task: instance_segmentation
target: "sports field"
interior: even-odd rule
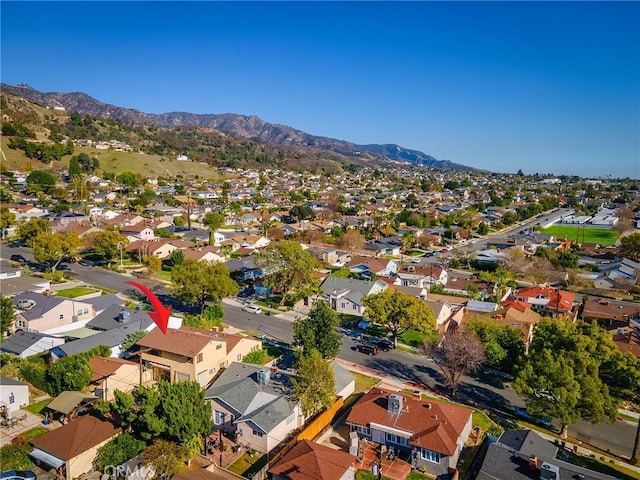
[[[542,233],[554,235],[557,238],[563,238],[581,243],[592,243],[607,246],[614,245],[620,233],[614,230],[565,225],[554,225],[546,229],[542,230]]]

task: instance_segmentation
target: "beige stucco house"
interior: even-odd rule
[[[238,334],[231,334],[205,330],[193,327],[182,326],[178,329],[168,329],[166,335],[156,328],[148,333],[137,342],[142,354],[143,368],[151,371],[153,380],[184,381],[196,381],[202,386],[207,386],[219,372],[233,361],[240,361],[249,353],[262,348],[262,342],[254,338]]]
[[[92,304],[77,300],[47,295],[34,292],[24,292],[12,298],[17,313],[13,329],[18,330],[48,333],[63,331],[74,323],[90,320],[94,314]]]
[[[115,389],[125,393],[131,392],[140,382],[140,368],[137,363],[118,358],[93,357],[89,362],[93,373],[90,382],[89,391],[99,398],[109,401],[113,401]]]

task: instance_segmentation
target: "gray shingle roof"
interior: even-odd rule
[[[103,312],[98,315],[86,324],[87,327],[98,330],[109,330],[123,326],[132,322],[144,322],[150,318],[148,312],[146,311],[122,307],[117,304],[112,304],[106,308]],[[129,319],[125,321],[119,321],[118,319],[121,311],[129,312]]]
[[[61,338],[37,332],[17,331],[0,344],[0,349],[5,352],[8,352],[20,355],[34,346],[38,341],[45,339],[51,339],[51,348],[62,341]],[[32,352],[36,354],[40,352]]]
[[[258,372],[269,369],[263,366],[233,362],[227,368],[206,391],[205,398],[220,401],[237,412],[239,416],[235,422],[250,421],[266,433],[290,415],[298,402],[292,396],[291,375],[281,371],[275,374],[270,374],[270,380],[265,384],[259,384],[258,379]]]
[[[21,310],[21,315],[27,320],[34,320],[43,317],[45,313],[61,304],[62,303],[69,300],[65,298],[60,298],[53,296],[47,296],[39,293],[31,292],[24,292],[13,298],[13,302],[17,309],[18,302],[22,300],[32,300],[36,304],[28,310]]]
[[[1,375],[0,376],[0,385],[8,385],[23,386],[27,386],[27,384],[15,379]]]

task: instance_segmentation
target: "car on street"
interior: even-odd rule
[[[91,267],[95,265],[95,264],[93,261],[85,259],[83,259],[78,262],[78,263],[83,266],[87,267]]]
[[[381,350],[383,351],[387,351],[391,350],[395,348],[395,343],[387,339],[381,339],[376,342],[376,346]]]
[[[514,410],[515,415],[525,420],[533,422],[534,420],[532,416],[527,412],[526,408],[516,407]],[[553,429],[553,425],[549,419],[545,417],[539,417],[534,421],[538,424],[544,427],[549,429]]]
[[[8,470],[6,471],[2,471],[0,475],[0,480],[37,480],[37,475],[33,471],[29,470]]]
[[[260,306],[254,305],[247,305],[243,307],[243,311],[254,314],[261,314],[262,312],[262,310]]]
[[[22,265],[23,264],[27,262],[27,261],[22,255],[16,254],[14,254],[10,256],[10,260],[18,263]]]
[[[374,355],[378,354],[379,350],[376,345],[368,344],[358,344],[360,345],[356,345],[355,349],[361,353],[364,353],[371,356]]]

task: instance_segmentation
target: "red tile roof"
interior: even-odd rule
[[[291,480],[340,480],[346,471],[355,464],[356,456],[306,440],[303,440],[295,445],[290,451],[268,471],[273,475],[280,475]]]
[[[103,421],[87,414],[58,428],[30,441],[33,446],[64,460],[69,460],[105,441],[109,440],[121,432],[121,429],[108,422]]]
[[[471,409],[431,399],[421,399],[403,395],[403,407],[400,414],[393,414],[388,411],[388,396],[394,392],[373,388],[354,405],[347,418],[348,423],[365,426],[374,423],[412,433],[409,443],[432,451],[452,455],[456,452],[458,440],[473,413]]]

